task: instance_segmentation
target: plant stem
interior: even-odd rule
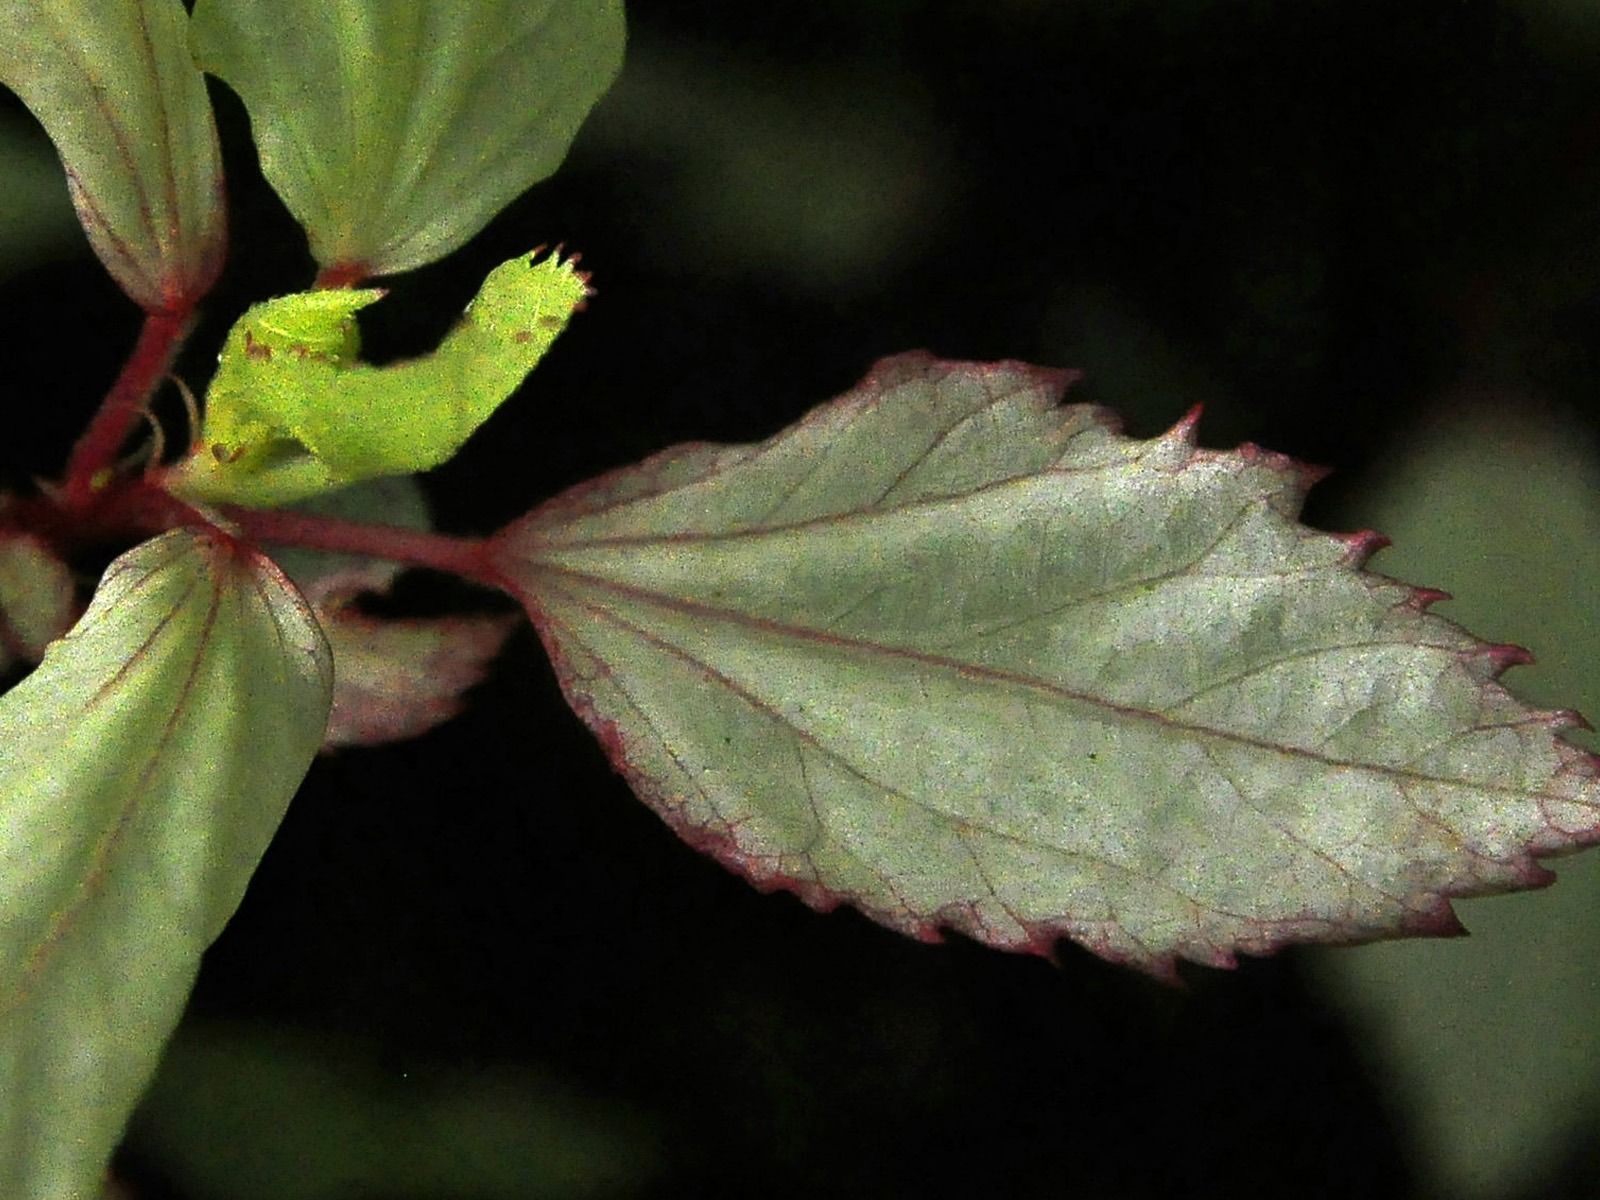
[[[105,481],[103,476],[116,462],[130,433],[141,417],[148,399],[168,372],[190,329],[192,310],[148,313],[136,344],[98,412],[73,449],[67,467],[63,489],[63,503],[80,508]]]
[[[484,541],[398,527],[376,525],[278,509],[250,509],[222,505],[221,511],[250,540],[341,553],[354,554],[447,572],[479,584],[500,589],[499,577],[486,558]]]

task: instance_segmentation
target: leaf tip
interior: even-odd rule
[[[1342,542],[1346,548],[1345,565],[1358,570],[1363,567],[1377,552],[1390,546],[1392,542],[1387,536],[1370,529],[1364,529],[1342,534],[1333,535],[1336,541]]]
[[[1196,402],[1169,431],[1168,436],[1192,446],[1196,444],[1199,423],[1203,415],[1204,405]]]
[[[1512,667],[1534,664],[1535,656],[1524,647],[1506,643],[1484,643],[1470,652],[1486,665],[1488,678],[1497,678]]]
[[[1441,589],[1428,587],[1411,587],[1406,603],[1415,610],[1419,612],[1425,611],[1437,603],[1454,599],[1453,595]]]

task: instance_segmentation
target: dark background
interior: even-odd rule
[[[1204,400],[1207,445],[1253,440],[1338,470],[1313,498],[1309,518],[1335,524],[1341,495],[1431,395],[1461,380],[1527,379],[1586,422],[1599,319],[1594,248],[1600,35],[1578,36],[1551,4],[1016,0],[823,0],[738,3],[633,4],[629,66],[560,171],[449,260],[399,280],[365,326],[375,356],[416,353],[446,328],[492,265],[541,241],[580,250],[599,292],[515,402],[427,485],[442,529],[484,533],[569,484],[682,440],[761,438],[853,383],[879,355],[923,346],[949,358],[1017,358],[1088,370],[1073,398],[1114,403],[1147,436]],[[1404,1114],[1387,1109],[1350,1033],[1304,987],[1292,955],[1187,977],[1169,990],[1063,945],[1059,966],[968,945],[919,946],[845,912],[821,918],[788,896],[762,896],[685,847],[630,795],[561,698],[532,633],[521,633],[463,718],[410,744],[325,758],[313,771],[233,924],[207,958],[192,1014],[360,1034],[379,1045],[386,1070],[527,1063],[644,1122],[660,1165],[652,1196],[1410,1196]],[[45,401],[38,423],[8,430],[7,471],[52,474],[135,334],[138,316],[87,256],[27,272],[0,287],[0,387]],[[303,238],[258,177],[239,104],[219,87],[235,251],[182,371],[202,381],[229,319],[251,301],[309,281]],[[1564,1176],[1530,1196],[1594,1195],[1594,1160],[1577,1151]],[[423,580],[403,587],[401,602],[426,611],[454,595]],[[132,1155],[129,1173],[162,1196],[161,1167]]]

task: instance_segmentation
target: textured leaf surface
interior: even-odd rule
[[[1597,839],[1594,762],[1555,735],[1575,718],[1525,709],[1495,679],[1520,653],[1484,644],[1425,609],[1437,597],[1359,570],[1380,539],[1320,535],[1294,522],[1310,474],[1254,447],[1226,454],[1195,449],[1188,422],[1152,442],[1120,437],[1102,410],[1055,406],[1064,376],[1018,365],[945,364],[909,355],[882,363],[861,386],[763,445],[684,446],[558,498],[497,535],[495,555],[550,647],[568,695],[638,792],[682,834],[763,886],[787,888],[823,909],[846,900],[891,927],[928,939],[951,927],[1000,947],[1044,951],[1065,935],[1110,958],[1166,974],[1178,957],[1219,965],[1292,942],[1456,931],[1448,897],[1539,885],[1549,877],[1535,860]]]
[[[68,1200],[97,1195],[105,1163],[183,1008],[202,953],[230,917],[320,742],[329,706],[330,671],[327,647],[302,600],[268,560],[221,539],[178,530],[139,547],[113,562],[83,619],[0,704],[0,1081],[0,1173],[8,1200]]]
[[[225,234],[219,151],[203,78],[189,56],[186,11],[178,0],[0,0],[0,81],[15,90],[50,134],[65,167],[74,204],[94,249],[125,291],[149,312],[191,304],[208,290],[222,264]]]
[[[1428,1194],[1468,1200],[1527,1194],[1532,1181],[1552,1177],[1600,1132],[1600,992],[1594,985],[1600,952],[1600,854],[1562,864],[1560,885],[1540,894],[1461,905],[1472,938],[1438,944],[1372,947],[1311,958],[1330,995],[1354,1011],[1381,1081],[1412,1130],[1406,1141]],[[1574,417],[1511,390],[1460,388],[1436,399],[1433,417],[1394,441],[1390,459],[1362,489],[1357,514],[1394,534],[1393,566],[1451,588],[1450,616],[1532,648],[1540,661],[1515,677],[1520,690],[1535,700],[1577,699],[1587,712],[1600,712],[1600,624],[1600,446]]]
[[[624,37],[622,0],[423,0],[403,4],[353,0],[199,0],[194,10],[195,48],[203,66],[239,93],[249,111],[264,173],[309,235],[312,253],[322,266],[360,267],[368,274],[392,274],[435,261],[460,246],[515,197],[556,170],[581,122],[620,70]]]
[[[268,505],[303,499],[365,479],[427,470],[448,460],[517,387],[543,356],[587,294],[586,279],[570,259],[528,256],[510,260],[493,270],[464,314],[433,354],[382,367],[360,363],[355,313],[382,297],[382,290],[322,290],[282,297],[253,306],[231,329],[207,395],[203,425],[194,449],[170,477],[173,491],[205,501]]]

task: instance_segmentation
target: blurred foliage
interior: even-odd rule
[[[6,103],[0,110],[0,281],[27,269],[71,253],[77,248],[87,248],[70,201],[59,159],[43,132],[19,104]]]
[[[631,1114],[587,1101],[528,1070],[384,1069],[379,1051],[354,1039],[250,1025],[189,1025],[178,1034],[130,1132],[127,1154],[146,1157],[192,1200],[342,1200],[354,1196],[381,1196],[394,1200],[448,1196],[488,1200],[584,1200],[631,1195],[654,1171],[650,1132]]]

